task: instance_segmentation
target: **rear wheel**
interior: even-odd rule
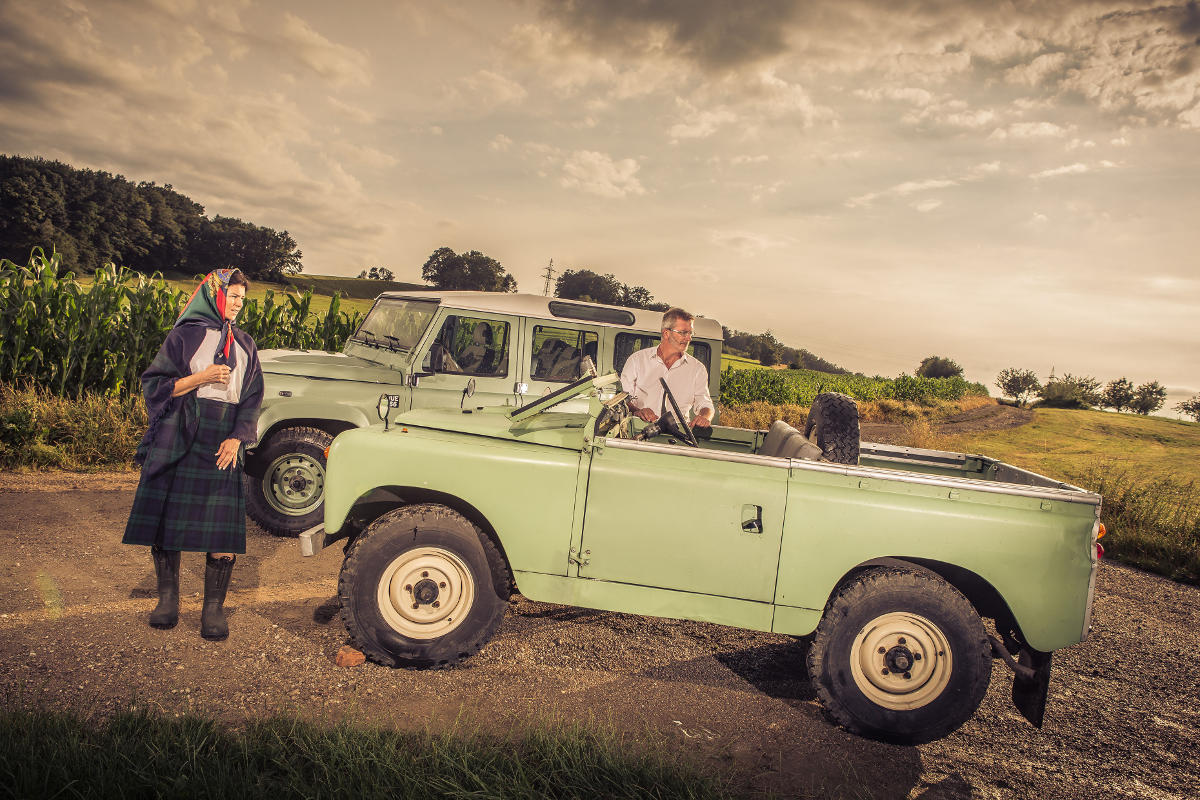
[[[511,575],[496,545],[465,517],[441,505],[420,505],[401,508],[381,516],[357,538],[346,555],[339,578],[342,617],[353,643],[370,659],[386,666],[437,667],[448,666],[476,653],[494,634],[502,620],[511,588]]]
[[[847,395],[833,392],[824,392],[815,397],[804,426],[804,436],[820,447],[826,460],[837,463],[858,464],[860,449],[860,433],[859,414],[855,401]]]
[[[808,666],[811,680],[825,708],[836,721],[854,733],[896,743],[917,744],[937,739],[955,730],[973,715],[987,691],[992,665],[991,647],[980,617],[962,594],[938,577],[927,573],[887,569],[868,571],[840,589],[826,609],[809,651]]]
[[[294,536],[322,522],[325,484],[325,451],[334,437],[323,430],[307,427],[289,427],[278,432],[259,448],[255,458],[264,465],[260,478],[247,474],[245,478],[247,513],[263,529],[276,535]]]

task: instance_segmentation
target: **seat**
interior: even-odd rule
[[[759,455],[778,457],[781,448],[792,435],[800,435],[796,428],[781,420],[776,420],[771,426],[758,452]]]
[[[824,452],[817,446],[797,432],[785,440],[776,457],[810,460],[821,460]]]

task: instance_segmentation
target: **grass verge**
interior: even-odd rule
[[[0,468],[56,468],[83,471],[132,467],[133,455],[148,423],[144,402],[140,396],[124,398],[85,393],[79,401],[59,397],[44,389],[14,387],[0,383]]]
[[[58,711],[19,711],[0,712],[0,730],[6,731],[8,744],[0,750],[0,784],[11,797],[101,798],[116,797],[247,798],[320,797],[459,798],[731,798],[726,785],[653,746],[627,744],[612,734],[598,733],[578,727],[532,729],[507,738],[467,735],[399,732],[341,722],[323,725],[283,717],[251,722],[234,729],[193,715],[169,719],[142,712],[125,712],[101,721]]]
[[[1102,519],[1109,534],[1103,541],[1107,557],[1195,585],[1200,585],[1200,464],[1195,456],[1200,450],[1200,423],[1087,410],[1037,409],[1030,424],[1010,429],[942,438],[932,445],[936,448],[980,453],[1095,491],[1103,496]]]

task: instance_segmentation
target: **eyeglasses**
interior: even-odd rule
[[[691,338],[694,334],[694,330],[681,330],[683,331],[667,328],[670,332],[675,334],[681,338]]]

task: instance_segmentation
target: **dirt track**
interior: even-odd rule
[[[605,721],[634,735],[659,737],[733,778],[742,790],[774,790],[785,796],[1076,798],[1194,798],[1200,795],[1200,669],[1200,590],[1109,564],[1100,573],[1091,639],[1056,656],[1046,727],[1035,731],[1010,707],[1008,670],[997,663],[985,705],[967,725],[942,741],[914,748],[885,745],[850,736],[826,720],[803,673],[804,645],[788,637],[514,600],[497,639],[466,665],[440,673],[393,670],[371,665],[339,669],[332,658],[345,639],[335,594],[340,547],[303,560],[293,540],[276,539],[251,529],[248,550],[235,569],[231,597],[231,637],[224,643],[206,643],[198,635],[202,556],[185,556],[182,588],[185,600],[180,626],[168,632],[147,627],[154,578],[146,550],[118,544],[137,477],[129,474],[53,475],[0,477],[0,634],[2,705],[114,710],[133,703],[237,718],[280,711],[333,716],[348,712],[382,723],[408,727],[467,724],[501,732],[522,721],[552,717]]]

